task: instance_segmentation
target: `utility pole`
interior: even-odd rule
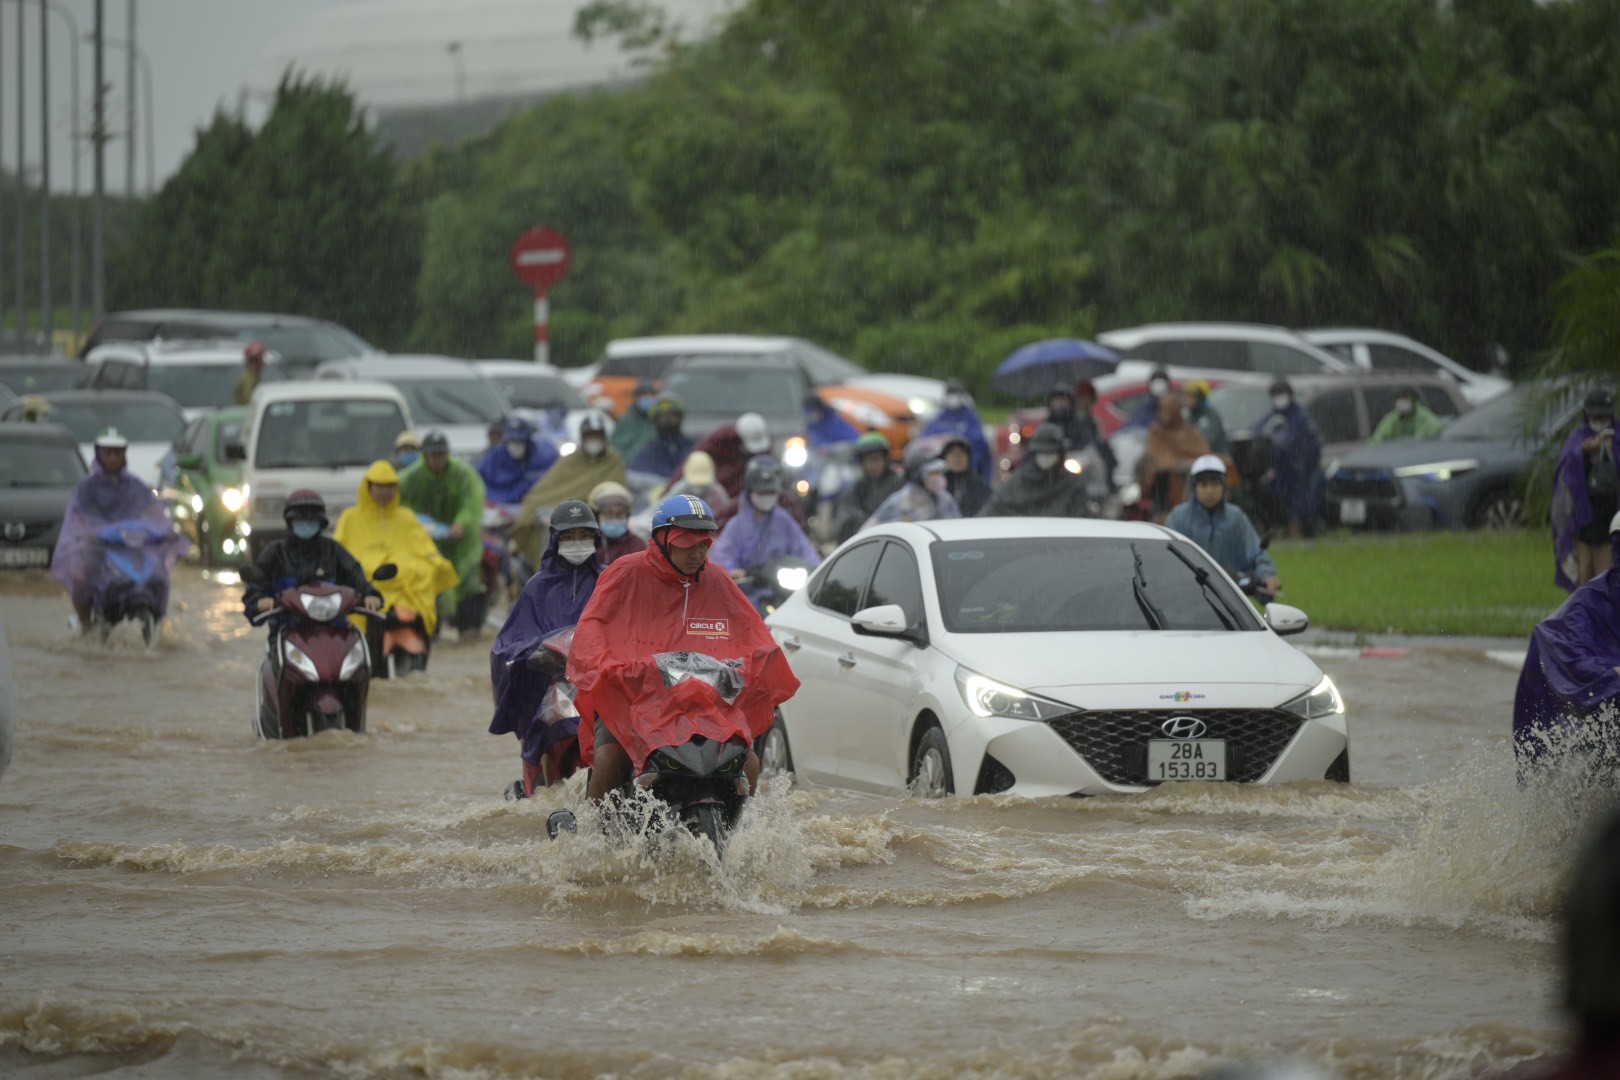
[[[49,105],[49,69],[48,0],[39,0],[41,119],[41,257],[40,264],[42,337],[48,349],[54,350],[54,326],[52,260],[50,148],[51,137]]]
[[[28,322],[26,313],[24,273],[25,269],[26,203],[26,162],[25,124],[26,112],[25,89],[25,7],[19,3],[17,21],[17,177],[16,223],[14,242],[15,262],[15,306],[17,314],[17,336],[19,340],[27,338]]]
[[[94,74],[93,123],[91,135],[94,155],[91,272],[91,307],[93,317],[99,318],[104,312],[104,233],[105,151],[106,136],[105,119],[105,97],[107,85],[105,81],[103,39],[104,21],[104,0],[95,0],[94,15]]]
[[[132,202],[135,189],[136,138],[137,117],[136,70],[136,0],[127,0],[126,69],[126,199]]]
[[[3,279],[4,263],[4,205],[5,185],[3,173],[3,143],[0,143],[0,338],[5,337],[5,296]],[[0,20],[0,67],[4,66],[4,49],[3,20]],[[3,101],[0,101],[0,124],[3,124]],[[0,79],[0,91],[3,91],[3,79]]]

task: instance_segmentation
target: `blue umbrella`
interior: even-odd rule
[[[1094,378],[1114,371],[1122,358],[1112,350],[1094,342],[1068,338],[1044,340],[1020,347],[1006,358],[995,371],[991,386],[997,391],[1018,398],[1042,398],[1056,383],[1072,385],[1080,380]]]

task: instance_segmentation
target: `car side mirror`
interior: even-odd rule
[[[224,448],[224,456],[227,461],[238,462],[245,461],[247,456],[245,446],[239,441],[233,440],[227,442]]]
[[[1267,605],[1265,618],[1269,627],[1280,636],[1288,636],[1301,633],[1309,627],[1309,619],[1304,611],[1288,605],[1273,603]]]
[[[200,469],[202,466],[202,459],[200,454],[194,453],[178,454],[175,459],[176,466],[181,469]]]
[[[927,644],[926,634],[909,622],[902,607],[894,603],[862,609],[852,617],[852,628],[857,635],[887,637],[909,641],[919,646]]]
[[[398,568],[396,564],[392,563],[382,563],[371,575],[371,580],[376,581],[386,581],[391,580],[397,576],[398,572]]]

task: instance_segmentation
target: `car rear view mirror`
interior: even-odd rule
[[[890,637],[907,637],[910,625],[902,608],[894,603],[862,609],[851,618],[855,634]]]
[[[1287,636],[1301,633],[1309,627],[1309,619],[1304,611],[1288,605],[1272,603],[1267,606],[1265,619],[1271,629],[1280,636]]]
[[[226,443],[224,449],[224,456],[227,461],[238,462],[245,461],[247,456],[245,446],[239,441],[232,440]]]

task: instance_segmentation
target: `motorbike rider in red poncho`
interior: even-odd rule
[[[739,734],[751,743],[772,726],[775,707],[794,694],[800,684],[760,617],[724,567],[704,569],[717,530],[713,512],[702,499],[683,495],[668,498],[655,511],[651,543],[645,551],[621,558],[604,570],[578,623],[567,666],[567,677],[576,687],[580,717],[579,748],[582,760],[593,766],[587,795],[597,801],[629,781],[657,748],[686,743],[695,732],[720,740]],[[693,679],[668,689],[654,659],[656,654],[690,650],[722,660],[742,659],[746,688],[729,705]],[[750,795],[755,791],[760,764],[751,749],[745,767]],[[692,718],[698,709],[720,725],[706,724],[700,733]]]

